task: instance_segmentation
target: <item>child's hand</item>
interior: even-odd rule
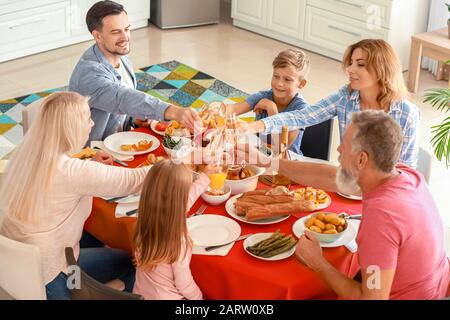
[[[272,101],[268,99],[264,98],[259,101],[254,108],[254,112],[258,114],[262,113],[264,110],[269,114],[267,115],[271,116],[278,113],[278,109],[275,103]]]

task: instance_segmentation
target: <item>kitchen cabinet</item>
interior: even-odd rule
[[[429,0],[269,0],[232,0],[232,16],[234,25],[329,57],[341,60],[346,48],[351,44],[366,38],[384,39],[391,44],[399,56],[404,70],[409,66],[409,53],[411,42],[411,36],[426,30]]]
[[[93,39],[86,26],[85,17],[88,10],[97,0],[35,0],[31,1],[15,0],[0,0],[0,32],[2,39],[0,46],[0,62],[9,60]],[[150,13],[150,0],[118,0],[119,3],[123,4],[128,14],[132,29],[143,27],[147,26]]]

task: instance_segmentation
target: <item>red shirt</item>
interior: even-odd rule
[[[449,263],[444,246],[444,226],[435,203],[422,175],[415,170],[403,165],[398,165],[397,169],[401,174],[378,186],[373,192],[363,194],[363,216],[357,237],[359,260],[362,271],[371,266],[378,266],[381,270],[396,269],[390,293],[390,299],[437,299],[445,297],[449,281]]]

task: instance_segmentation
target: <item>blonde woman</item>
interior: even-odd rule
[[[178,300],[182,299],[195,300],[202,299],[202,293],[193,278],[189,266],[191,258],[191,241],[188,234],[186,222],[186,214],[190,206],[208,186],[209,179],[205,173],[209,173],[214,167],[207,166],[205,171],[192,185],[192,172],[183,164],[176,164],[167,160],[159,162],[152,167],[144,183],[139,206],[139,214],[134,236],[135,252],[135,258],[137,266],[135,286],[133,292],[140,294],[146,299],[159,300]],[[160,192],[171,189],[168,193]]]
[[[417,167],[419,144],[420,115],[418,108],[407,99],[407,91],[405,86],[400,63],[398,57],[391,46],[383,40],[365,39],[348,47],[344,56],[342,65],[350,81],[337,92],[322,100],[301,110],[283,113],[254,122],[244,127],[244,130],[249,131],[269,133],[279,133],[283,125],[288,125],[291,130],[314,125],[337,116],[339,124],[340,137],[342,142],[345,130],[351,122],[351,113],[370,109],[383,110],[399,123],[402,129],[403,137],[403,144],[399,161],[412,167]]]
[[[98,162],[75,159],[69,156],[85,145],[93,125],[87,98],[73,92],[60,92],[49,95],[43,103],[41,111],[12,157],[6,171],[1,189],[1,198],[0,209],[4,219],[0,232],[6,237],[39,247],[41,256],[48,299],[69,299],[69,293],[66,283],[66,264],[64,247],[72,247],[82,269],[102,283],[119,278],[125,282],[126,290],[131,291],[134,281],[134,269],[129,255],[122,251],[104,247],[80,249],[79,244],[83,230],[83,226],[91,211],[93,196],[104,197],[122,196],[140,191],[148,169],[129,169],[106,165]]]

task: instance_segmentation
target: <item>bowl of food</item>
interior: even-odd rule
[[[334,242],[340,239],[346,232],[348,228],[348,223],[344,217],[340,217],[337,213],[319,212],[306,217],[304,224],[305,228],[313,232],[317,239],[321,242],[329,243]]]
[[[173,136],[165,135],[162,142],[163,147],[167,155],[172,158],[179,158],[193,151],[193,147],[192,140],[188,138],[184,137]]]
[[[224,191],[222,192],[213,192],[210,188],[205,192],[201,194],[201,198],[206,202],[211,205],[219,205],[226,201],[230,197],[231,193],[231,188],[227,186],[224,186]]]
[[[238,194],[243,193],[248,191],[252,191],[256,189],[258,181],[258,177],[264,173],[266,169],[251,165],[247,165],[243,167],[240,166],[233,169],[229,167],[227,174],[227,178],[224,185],[231,187],[231,194]]]

